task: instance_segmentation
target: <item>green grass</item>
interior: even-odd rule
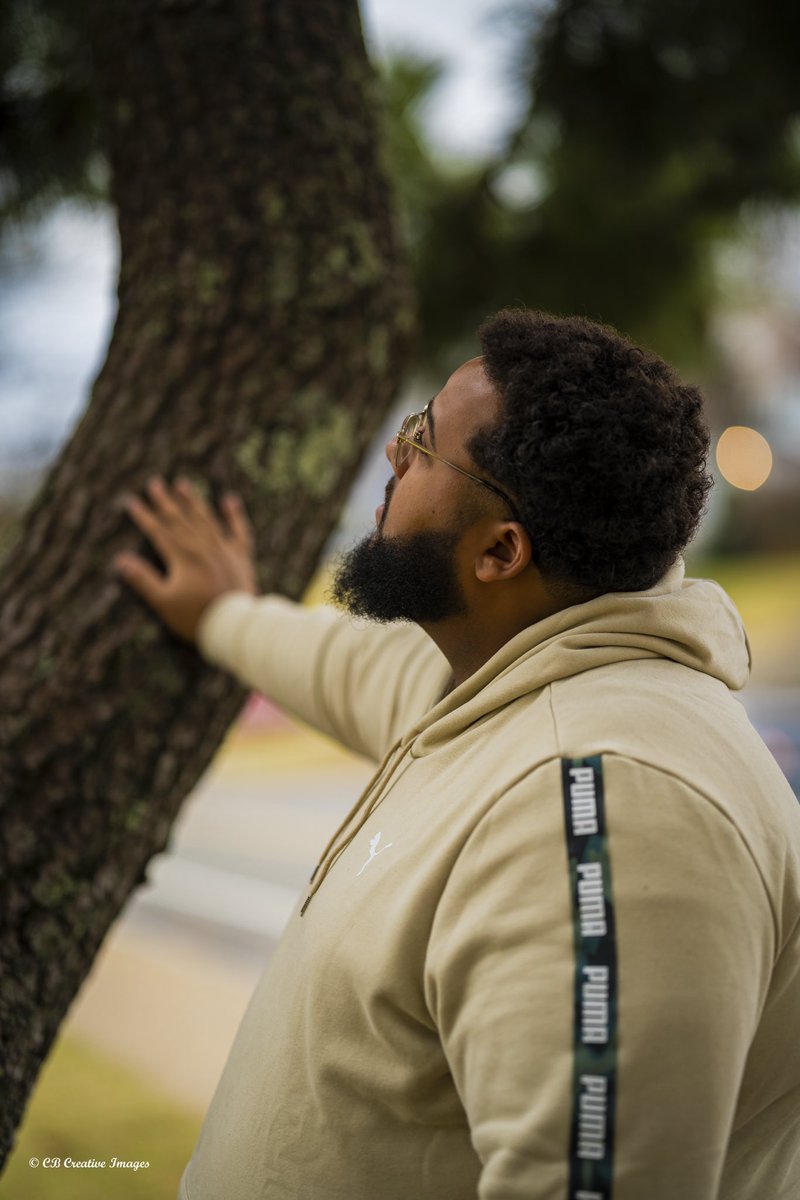
[[[125,1069],[87,1048],[71,1037],[60,1039],[43,1070],[18,1137],[18,1141],[0,1181],[0,1200],[174,1200],[181,1174],[196,1141],[202,1116],[179,1107]],[[125,1161],[149,1161],[149,1168],[136,1171],[111,1167],[92,1169],[29,1167],[32,1155],[41,1160],[51,1156],[81,1161],[93,1158],[110,1164],[112,1156]]]
[[[690,557],[687,563],[687,574],[715,579],[723,586],[735,603],[747,630],[755,661],[764,663],[763,682],[779,682],[784,684],[800,682],[797,652],[800,648],[800,625],[797,598],[800,593],[800,555],[776,556],[724,557],[720,556]]]
[[[690,557],[687,561],[687,575],[697,575],[716,579],[729,593],[743,614],[747,613],[756,622],[772,620],[776,617],[785,617],[795,622],[797,618],[797,597],[800,584],[800,555],[788,555],[762,556],[706,556]]]

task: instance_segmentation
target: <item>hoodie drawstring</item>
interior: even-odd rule
[[[300,910],[300,918],[304,914],[314,896],[326,878],[328,873],[340,856],[361,830],[380,802],[397,767],[405,757],[403,749],[393,763],[392,758],[401,747],[398,741],[388,751],[379,765],[377,771],[353,806],[327,843],[309,881],[311,885],[308,895]],[[360,818],[348,833],[348,828],[363,808]],[[367,803],[371,795],[373,802]]]

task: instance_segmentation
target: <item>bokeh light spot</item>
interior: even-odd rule
[[[773,462],[772,452],[766,439],[756,430],[743,426],[731,426],[724,431],[719,439],[716,449],[716,461],[721,474],[731,485],[740,489],[752,491],[760,487],[769,477]]]

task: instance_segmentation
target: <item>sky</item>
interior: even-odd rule
[[[41,225],[18,240],[8,239],[0,249],[0,494],[24,487],[32,469],[51,459],[74,427],[85,405],[88,388],[104,356],[114,316],[117,249],[115,225],[111,213],[91,214],[69,204],[60,206]],[[502,0],[362,0],[365,35],[374,55],[409,49],[444,60],[449,69],[430,101],[426,115],[432,141],[442,152],[477,157],[498,142],[512,119],[515,98],[504,81],[505,41],[487,19],[504,4]]]
[[[513,91],[506,79],[508,42],[496,20],[508,6],[508,0],[437,0],[426,3],[416,0],[362,0],[362,16],[368,44],[378,56],[409,48],[449,63],[449,69],[426,114],[429,134],[434,145],[442,150],[469,155],[493,148],[513,118],[516,103]]]

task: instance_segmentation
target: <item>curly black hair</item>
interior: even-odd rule
[[[682,384],[664,360],[635,346],[613,328],[579,317],[562,317],[521,309],[503,309],[486,320],[480,330],[484,369],[502,397],[501,421],[474,434],[468,448],[475,463],[514,495],[533,544],[533,558],[545,582],[582,598],[611,591],[633,591],[651,588],[672,564],[696,531],[712,481],[706,469],[710,435],[702,414],[702,396],[696,388]]]

